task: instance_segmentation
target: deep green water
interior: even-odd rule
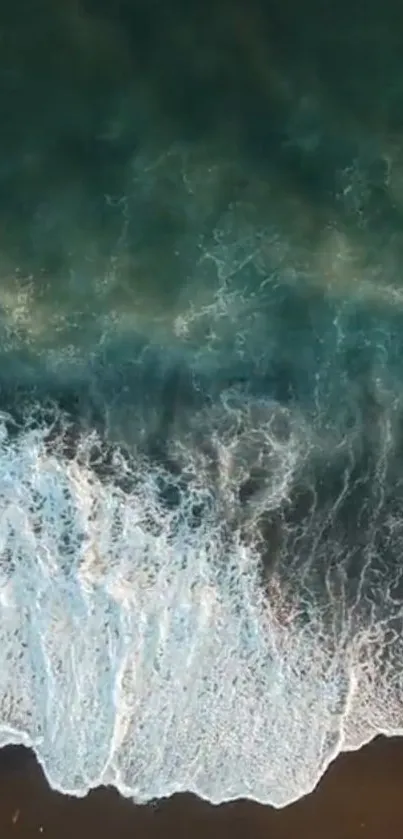
[[[48,393],[77,413],[90,412],[91,421],[105,423],[105,404],[110,433],[115,440],[166,437],[166,424],[174,427],[199,392],[214,402],[232,384],[298,409],[310,426],[341,436],[357,420],[366,439],[373,435],[373,412],[400,405],[402,301],[401,283],[403,164],[400,130],[402,35],[395,4],[367,4],[364,16],[359,4],[307,3],[196,4],[132,2],[17,3],[1,12],[0,164],[1,372],[4,408],[34,383],[41,401]]]
[[[291,517],[306,509],[297,499],[322,486],[324,510],[336,503],[338,540],[357,540],[353,508],[365,509],[364,544],[372,514],[390,516],[385,499],[396,507],[400,498],[403,321],[402,256],[403,150],[401,140],[403,36],[395,4],[341,4],[243,3],[71,2],[18,2],[1,12],[0,163],[0,381],[2,408],[19,418],[22,404],[56,402],[78,426],[96,427],[107,440],[162,460],[175,472],[182,471],[171,451],[176,439],[192,439],[195,449],[211,446],[215,432],[227,439],[227,393],[233,391],[245,411],[250,435],[259,434],[259,403],[281,406],[303,430],[309,463],[296,478]],[[256,454],[243,456],[247,477],[241,500],[268,478]],[[340,497],[349,458],[350,491]],[[218,472],[218,452],[210,451]]]

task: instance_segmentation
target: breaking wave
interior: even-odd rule
[[[317,385],[303,401],[304,382],[298,379],[300,398],[285,398],[285,367],[276,392],[274,375],[254,369],[255,376],[212,371],[211,359],[202,375],[199,355],[180,367],[175,355],[158,360],[158,348],[142,347],[135,366],[120,375],[114,422],[125,445],[114,440],[106,422],[100,419],[95,363],[92,370],[92,394],[83,407],[88,388],[75,386],[75,397],[38,399],[38,385],[2,397],[12,407],[1,415],[0,474],[0,742],[32,745],[53,787],[77,796],[100,784],[111,784],[140,803],[187,789],[215,803],[245,796],[280,807],[312,790],[330,762],[342,750],[355,749],[379,733],[403,732],[402,676],[402,479],[399,472],[401,413],[398,382],[374,343],[370,377],[357,378],[362,333],[350,312],[341,334],[341,316],[329,321],[339,344],[324,351],[311,378]],[[111,407],[107,367],[98,370],[98,383]]]

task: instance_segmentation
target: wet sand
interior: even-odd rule
[[[179,795],[151,806],[136,806],[110,789],[96,790],[83,799],[76,799],[53,792],[49,787],[33,755],[22,748],[7,748],[0,751],[0,839],[43,837],[49,839],[113,839],[156,839],[200,837],[237,839],[248,835],[256,839],[385,839],[400,839],[403,835],[403,740],[379,738],[357,753],[340,756],[329,769],[313,794],[280,811],[243,801],[214,807],[189,795]]]

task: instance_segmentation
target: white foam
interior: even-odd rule
[[[188,486],[182,502],[174,508],[164,505],[160,493],[161,470],[134,454],[131,462],[115,452],[115,473],[131,472],[132,491],[124,494],[113,479],[102,478],[89,468],[88,457],[95,436],[77,440],[77,460],[65,460],[54,442],[51,451],[46,447],[46,429],[32,428],[12,438],[2,420],[0,456],[0,743],[23,743],[33,746],[53,788],[80,796],[99,784],[112,784],[139,803],[187,789],[215,803],[244,796],[281,807],[312,790],[330,762],[342,748],[356,748],[381,729],[388,731],[387,685],[377,684],[372,692],[368,655],[363,666],[361,655],[366,636],[342,634],[340,645],[330,644],[319,610],[300,620],[300,604],[288,601],[279,578],[273,573],[266,596],[259,581],[259,553],[251,540],[246,545],[233,515],[230,532],[223,524],[228,520],[228,498],[245,471],[245,463],[252,456],[238,457],[243,437],[222,433],[217,442],[224,477],[213,498],[199,461],[192,472],[192,450],[182,441],[182,456],[188,460]],[[284,498],[302,452],[294,435],[269,456],[271,473],[281,475],[281,481],[266,487],[267,499]],[[209,496],[211,502],[197,527],[191,523],[191,505]]]

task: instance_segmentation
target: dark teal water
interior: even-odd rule
[[[300,416],[311,439],[315,474],[319,469],[328,505],[343,481],[346,455],[323,461],[323,437],[329,438],[329,453],[349,440],[358,484],[376,504],[380,490],[368,490],[385,455],[385,480],[394,506],[400,493],[402,342],[402,291],[401,284],[403,164],[400,128],[402,37],[395,4],[368,4],[364,14],[359,4],[307,3],[202,4],[122,2],[17,3],[1,14],[0,169],[1,295],[1,408],[18,413],[18,402],[53,399],[79,423],[94,425],[113,442],[143,448],[170,463],[169,441],[188,427],[192,412],[208,405],[212,415],[229,388],[236,388],[241,401],[267,399]],[[347,523],[341,519],[342,539],[355,540]],[[390,430],[390,449],[385,454],[385,422]]]

